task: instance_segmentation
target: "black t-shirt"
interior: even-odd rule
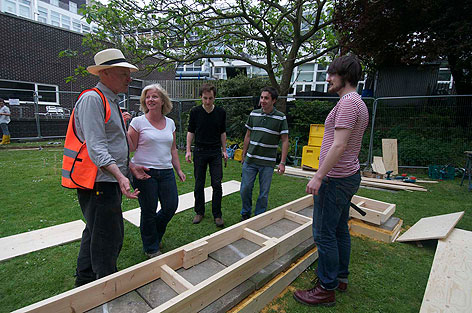
[[[200,105],[191,109],[189,118],[188,131],[195,134],[195,146],[201,148],[213,148],[217,149],[221,147],[221,134],[226,132],[226,113],[223,108],[215,106],[212,112],[208,113],[205,110],[202,105]]]

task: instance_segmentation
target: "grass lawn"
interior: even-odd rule
[[[350,285],[347,293],[338,295],[336,307],[332,308],[318,308],[319,312],[418,312],[424,293],[435,250],[436,241],[426,241],[421,249],[413,244],[398,243],[388,244],[353,237],[352,247]],[[82,218],[75,191],[60,187],[62,147],[53,145],[41,150],[14,150],[0,149],[0,172],[2,176],[0,186],[0,237],[12,235],[76,220]],[[76,260],[80,242],[75,242],[21,256],[0,263],[0,312],[8,312],[68,290],[73,289]],[[404,228],[412,225],[422,217],[461,211],[467,211],[457,227],[472,231],[472,192],[468,192],[466,186],[459,187],[460,179],[426,185],[430,192],[393,192],[360,189],[359,195],[397,204],[396,216],[404,220]],[[211,204],[207,203],[207,215],[200,225],[192,225],[193,209],[177,214],[171,221],[163,240],[163,252],[169,251],[219,230],[214,224],[211,215]],[[298,304],[292,297],[292,291],[297,288],[310,288],[316,262],[266,308],[264,312],[312,312],[314,309]],[[269,208],[274,208],[304,195],[306,180],[274,175],[269,200]],[[125,220],[125,240],[117,265],[120,270],[145,260],[138,228]],[[239,192],[222,198],[223,216],[227,226],[239,222],[241,203]],[[194,184],[192,164],[182,163],[187,179],[184,183],[178,182],[179,194],[191,192]],[[224,171],[224,181],[235,179],[240,181],[241,165],[231,159]],[[123,211],[139,207],[137,200],[123,199]],[[257,185],[254,192],[254,199],[258,193]]]

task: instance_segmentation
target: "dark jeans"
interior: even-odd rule
[[[324,178],[317,196],[314,196],[313,227],[313,232],[314,240],[318,248],[319,255],[317,273],[322,285],[325,289],[332,290],[337,288],[339,281],[347,283],[347,278],[349,274],[348,268],[350,259],[351,243],[348,225],[350,203],[353,195],[357,192],[361,181],[360,172],[345,178]]]
[[[133,177],[133,187],[141,190],[138,199],[141,207],[140,228],[141,236],[143,244],[143,248],[146,253],[154,253],[159,251],[159,245],[165,232],[167,226],[177,209],[178,205],[178,195],[175,177],[173,169],[151,169],[146,173],[152,177],[145,180],[140,180]],[[156,212],[158,205],[158,200],[160,203],[160,209]]]
[[[77,189],[78,199],[80,205],[86,222],[86,226],[83,232],[81,242],[77,263],[77,281],[92,281],[96,279],[104,277],[117,271],[116,263],[123,243],[124,232],[124,228],[121,208],[122,194],[118,183],[104,182],[96,182],[93,190]]]
[[[213,190],[212,197],[212,213],[214,218],[221,218],[222,216],[221,206],[222,194],[222,187],[221,185],[223,173],[222,168],[222,157],[221,150],[199,150],[196,148],[194,152],[194,166],[195,186],[194,190],[195,204],[195,212],[200,215],[204,215],[205,209],[205,198],[204,191],[207,167],[209,165],[211,181],[211,185]]]

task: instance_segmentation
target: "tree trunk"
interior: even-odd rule
[[[448,61],[454,81],[454,87],[458,95],[465,95],[472,94],[472,73],[470,73],[470,64],[469,67],[469,73],[465,74],[463,69],[467,69],[461,61],[459,56],[450,54],[452,55],[448,55]],[[455,106],[456,104],[456,115],[455,119],[458,126],[467,127],[472,119],[472,105],[470,99],[471,98],[461,97],[456,99]]]

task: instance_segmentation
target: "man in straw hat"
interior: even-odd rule
[[[75,285],[80,286],[118,271],[115,265],[123,243],[124,229],[121,207],[122,194],[131,199],[137,199],[138,190],[132,191],[127,177],[130,167],[134,175],[143,179],[148,178],[145,168],[129,165],[129,153],[124,121],[120,110],[118,93],[127,92],[130,81],[130,73],[139,69],[126,61],[121,51],[117,49],[107,49],[97,53],[94,58],[96,64],[86,68],[91,74],[99,76],[100,80],[96,87],[82,92],[76,103],[67,132],[64,152],[62,186],[77,189],[78,200],[87,224],[83,232],[77,263]]]

